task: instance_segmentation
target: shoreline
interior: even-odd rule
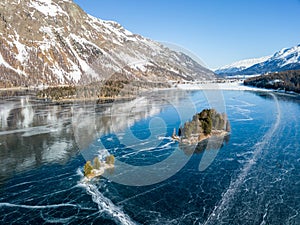
[[[135,98],[139,95],[151,91],[159,91],[178,90],[195,91],[200,90],[198,91],[204,90],[203,91],[207,90],[234,91],[247,91],[268,92],[272,92],[277,94],[282,95],[293,97],[299,97],[300,93],[281,92],[277,90],[273,89],[259,88],[251,86],[244,85],[242,81],[237,81],[231,82],[229,81],[220,83],[220,82],[207,81],[183,84],[179,84],[175,86],[160,88],[153,88],[142,90],[136,95],[128,96],[124,97],[120,96],[110,97],[105,97],[75,98],[70,98],[58,99],[58,100],[43,98],[36,96],[36,99],[39,100],[52,103],[60,103],[85,102],[99,101],[99,103],[109,103],[114,101],[131,100]],[[0,92],[10,91],[14,92],[15,91],[30,91],[37,92],[43,89],[38,87],[13,87],[9,88],[0,88]],[[70,85],[59,85],[57,86],[50,86],[46,88],[65,87]]]
[[[37,91],[49,88],[62,87],[68,87],[73,85],[64,85],[48,86],[46,85],[42,87],[41,86],[39,87],[35,87],[31,86],[27,87],[21,86],[16,87],[12,87],[6,88],[0,87],[0,91],[13,91],[24,90],[33,91]]]
[[[182,138],[176,135],[177,136],[172,135],[172,139],[179,142],[180,143],[191,145],[193,145],[199,143],[212,137],[224,137],[230,134],[231,133],[223,130],[212,130],[211,134],[207,135],[198,134],[193,136],[189,138]]]
[[[13,87],[9,88],[0,88],[0,91],[28,91],[26,90],[30,91],[34,91],[37,89],[33,89],[25,87]]]
[[[43,101],[51,103],[55,103],[59,104],[59,103],[63,104],[72,103],[89,102],[98,102],[99,104],[102,103],[108,103],[116,101],[127,101],[135,99],[138,96],[133,96],[129,97],[106,97],[96,98],[98,97],[90,98],[78,98],[68,99],[54,100],[50,99],[40,98],[37,97],[37,99]]]
[[[105,163],[103,167],[102,165],[99,169],[93,169],[91,174],[87,175],[89,176],[84,176],[83,181],[84,182],[88,182],[95,178],[102,176],[105,172],[105,171],[110,169],[114,169],[115,166],[113,164],[109,164]]]
[[[239,81],[235,81],[233,82],[229,80],[224,82],[208,81],[200,81],[192,82],[184,84],[178,84],[174,86],[169,87],[157,88],[158,87],[143,90],[141,93],[144,92],[151,90],[177,90],[175,89],[184,90],[209,90],[213,89],[228,90],[251,90],[255,89],[260,90],[269,90],[271,89],[267,89],[259,88],[243,85],[243,82]],[[59,85],[55,86],[46,86],[42,88],[40,87],[25,87],[19,86],[21,87],[0,88],[0,91],[20,91],[24,90],[33,91],[38,91],[43,90],[48,88],[69,87],[73,86],[71,85]]]

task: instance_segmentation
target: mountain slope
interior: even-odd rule
[[[272,72],[277,72],[291,70],[295,70],[300,69],[300,45],[298,45],[293,47],[280,50],[273,55],[269,57],[256,59],[258,61],[249,60],[256,63],[251,65],[251,63],[243,68],[243,61],[231,64],[231,65],[223,67],[214,71],[220,75],[250,75],[267,73]]]
[[[230,74],[237,73],[254,65],[265,61],[269,59],[271,57],[269,56],[264,56],[266,57],[248,59],[243,60],[232,63],[232,64],[221,67],[215,70],[214,72],[221,75],[224,74]]]
[[[270,58],[262,63],[256,64],[242,71],[243,74],[258,74],[273,72],[277,72],[291,70],[295,70],[300,69],[300,45],[296,45],[298,46],[290,47],[292,48],[283,49],[277,52]]]
[[[172,51],[160,44],[125,30],[120,24],[110,21],[104,21],[93,17],[87,14],[77,5],[70,0],[2,0],[0,6],[0,86],[22,86],[46,84],[50,85],[88,83],[93,81],[104,80],[113,75],[121,76],[127,79],[162,82],[170,79],[175,80],[210,79],[214,78],[214,73],[203,67],[186,55]]]

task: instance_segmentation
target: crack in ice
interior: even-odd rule
[[[226,208],[230,201],[234,196],[237,190],[244,181],[250,170],[254,164],[255,164],[263,150],[266,145],[270,142],[272,137],[279,126],[281,121],[280,122],[281,114],[279,104],[277,99],[275,95],[271,93],[270,94],[273,98],[276,104],[277,113],[276,114],[276,121],[274,125],[269,129],[267,133],[263,136],[262,141],[255,144],[254,147],[255,150],[253,154],[253,158],[245,165],[237,179],[231,183],[227,190],[222,196],[222,198],[218,205],[214,208],[213,212],[210,214],[208,218],[204,224],[217,224],[217,223],[221,217],[222,214]]]

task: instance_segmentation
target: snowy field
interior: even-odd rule
[[[177,87],[178,89],[189,90],[214,90],[218,89],[223,90],[238,90],[243,91],[247,90],[256,91],[272,91],[270,90],[259,88],[248,86],[243,85],[243,82],[227,82],[225,83],[199,83],[191,84],[193,83],[187,84],[178,84]]]

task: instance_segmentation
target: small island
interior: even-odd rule
[[[106,170],[111,170],[114,168],[115,158],[113,155],[110,155],[105,158],[105,161],[100,161],[99,157],[95,157],[93,161],[93,166],[91,161],[87,161],[85,165],[83,170],[85,178],[88,181],[96,177],[98,177],[102,175],[105,171]]]
[[[219,137],[228,135],[231,129],[226,113],[219,113],[214,109],[204,109],[203,111],[194,115],[191,121],[186,122],[183,127],[180,127],[176,136],[176,132],[175,128],[172,137],[173,139],[185,144],[196,144],[213,136],[217,136]]]

